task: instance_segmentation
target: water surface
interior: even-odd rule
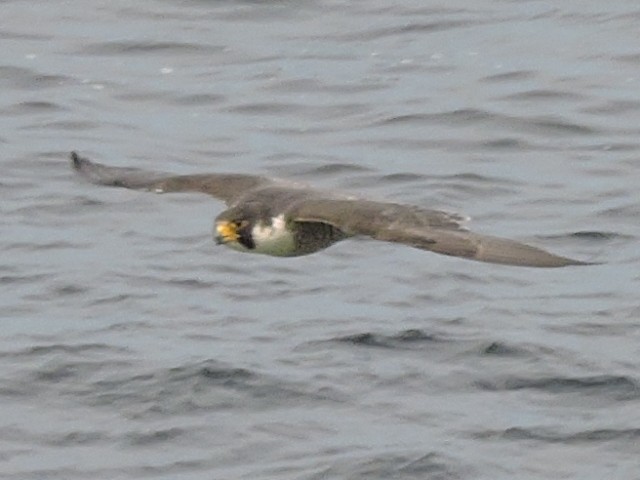
[[[632,2],[456,2],[226,1],[52,2],[2,1],[0,71],[1,220],[0,471],[6,479],[214,479],[461,479],[634,478],[639,470],[640,382],[639,266],[640,51],[637,40],[638,7]],[[473,230],[530,242],[561,254],[605,264],[548,271],[480,264],[371,241],[349,240],[313,256],[289,259],[244,255],[213,245],[210,222],[223,207],[207,197],[150,194],[88,185],[72,175],[66,159],[71,149],[106,163],[183,173],[210,171],[257,172],[367,196],[469,213]]]

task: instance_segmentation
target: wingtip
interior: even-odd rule
[[[592,266],[602,264],[598,262],[589,262],[556,255],[543,250],[535,249],[540,251],[535,255],[528,255],[522,258],[522,263],[515,261],[511,265],[543,268],[560,268],[569,267]]]
[[[84,159],[75,151],[71,151],[70,154],[70,160],[72,168],[76,170],[80,170],[83,162],[86,162],[86,159]]]
[[[571,260],[571,262],[564,266],[593,266],[602,265],[606,262],[591,262],[585,261]]]
[[[596,262],[577,260],[572,258],[550,254],[557,259],[554,265],[550,265],[553,267],[561,267],[582,266],[590,266],[601,265],[605,262]]]
[[[554,254],[545,250],[530,245],[507,239],[473,234],[468,235],[476,240],[477,248],[473,259],[486,262],[525,267],[550,268],[559,268],[563,267],[595,265],[596,263],[578,260]]]

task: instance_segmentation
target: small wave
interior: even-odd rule
[[[610,115],[617,115],[634,113],[640,110],[640,101],[624,99],[626,100],[608,100],[599,105],[587,107],[583,108],[581,111],[585,113],[603,115],[601,114]]]
[[[200,279],[192,278],[188,278],[178,279],[170,279],[163,281],[167,284],[171,286],[184,287],[191,289],[204,289],[208,290],[221,286],[220,282],[205,281]]]
[[[63,353],[76,355],[97,352],[106,352],[123,351],[123,349],[100,343],[89,343],[85,344],[60,344],[38,345],[14,352],[0,352],[0,357],[40,357]]]
[[[50,242],[40,244],[33,242],[19,242],[7,244],[5,250],[39,251],[50,250],[73,249],[87,248],[87,244],[76,243],[64,241],[54,241]]]
[[[138,300],[150,298],[155,296],[152,294],[117,294],[99,298],[90,302],[90,306],[109,305],[125,302],[131,300]]]
[[[331,163],[311,168],[307,168],[306,174],[315,176],[320,175],[330,175],[369,171],[370,169],[366,167],[360,165],[343,163]]]
[[[142,433],[137,432],[126,434],[126,442],[134,446],[152,446],[169,441],[172,441],[180,437],[187,436],[190,432],[181,428],[170,428],[166,429],[160,429]]]
[[[27,283],[37,283],[42,281],[53,277],[53,274],[40,274],[22,275],[17,274],[13,275],[0,275],[0,285],[22,284]]]
[[[234,409],[260,409],[280,407],[289,403],[293,403],[326,400],[328,395],[318,392],[308,392],[305,388],[245,368],[229,366],[213,360],[208,360],[200,362],[189,363],[175,367],[158,369],[125,376],[116,373],[109,378],[96,381],[92,383],[85,382],[84,390],[75,394],[82,397],[83,402],[96,406],[142,411],[150,415],[182,414],[197,411]]]
[[[344,84],[323,82],[316,79],[305,78],[301,79],[285,80],[270,85],[264,88],[269,91],[292,93],[322,93],[351,95],[373,91],[381,90],[385,88],[384,83],[368,82],[361,80],[357,82]]]
[[[221,103],[226,97],[222,95],[201,93],[199,94],[191,94],[178,96],[172,99],[171,103],[178,105],[189,106],[208,106]]]
[[[560,117],[552,116],[525,117],[521,116],[512,116],[484,110],[472,109],[458,109],[456,110],[433,113],[420,113],[395,116],[375,121],[369,124],[373,127],[410,124],[415,124],[461,126],[477,125],[481,123],[493,124],[502,130],[520,130],[533,133],[556,134],[566,135],[570,134],[581,135],[590,135],[599,131],[589,126],[573,122]]]
[[[479,144],[485,148],[495,150],[512,150],[522,152],[522,151],[535,150],[540,148],[522,139],[503,137],[504,138],[499,138],[483,141]]]
[[[301,112],[306,108],[299,104],[289,103],[267,102],[263,102],[259,103],[254,103],[229,107],[225,109],[227,112],[244,114],[271,114],[271,115],[288,113]]]
[[[312,478],[317,479],[323,478],[382,479],[431,479],[438,480],[468,478],[466,475],[462,475],[462,470],[468,470],[447,456],[434,452],[418,454],[412,456],[406,453],[400,454],[382,454],[364,459],[354,459],[344,460],[316,473]]]
[[[59,120],[57,121],[52,121],[40,123],[36,122],[21,128],[26,131],[39,130],[46,130],[73,131],[71,132],[80,131],[96,130],[104,127],[104,125],[98,122],[88,121]]]
[[[614,232],[594,231],[579,231],[571,234],[570,236],[573,238],[577,238],[591,240],[600,240],[623,239],[631,239],[636,238],[631,235],[627,235]]]
[[[622,239],[627,240],[634,239],[635,237],[631,235],[623,234],[614,232],[598,231],[578,231],[564,234],[540,236],[537,238],[548,239],[553,239],[557,240],[564,239],[579,239],[587,241],[595,241],[618,240]]]
[[[473,435],[476,438],[484,439],[491,438],[496,438],[510,440],[537,440],[552,443],[575,444],[580,444],[596,442],[614,441],[618,440],[627,442],[640,440],[640,428],[610,429],[598,429],[569,433],[560,432],[549,428],[530,428],[515,427],[502,430],[479,432]]]
[[[161,55],[193,53],[216,53],[224,50],[223,46],[198,45],[190,43],[172,42],[155,42],[133,41],[115,41],[111,42],[107,42],[88,44],[80,49],[81,53],[96,55],[127,55],[125,54],[137,55],[141,53],[150,54],[156,53]]]
[[[597,213],[597,215],[606,219],[609,220],[613,218],[620,218],[626,221],[640,217],[640,203],[635,202],[629,204],[618,207],[610,208],[603,210]]]
[[[441,21],[418,23],[411,23],[388,27],[378,28],[335,36],[335,38],[341,41],[354,41],[373,40],[415,33],[430,33],[457,29],[470,27],[484,23],[484,22],[473,20],[443,20]]]
[[[487,83],[509,82],[511,81],[518,82],[524,80],[535,78],[536,74],[535,72],[526,70],[521,70],[519,71],[514,71],[496,74],[487,76],[481,79],[483,81]]]
[[[386,183],[404,183],[424,180],[427,177],[424,175],[412,173],[396,173],[392,174],[389,174],[379,177],[380,181]]]
[[[585,98],[585,96],[572,92],[568,92],[555,90],[533,89],[500,97],[500,100],[517,101],[543,101],[547,100],[551,101],[566,100],[581,100]]]
[[[436,123],[459,124],[468,124],[491,118],[494,115],[489,112],[475,109],[460,109],[456,110],[434,113],[423,113],[399,115],[380,120],[380,121],[373,123],[374,126],[397,125],[420,123],[432,124]]]
[[[58,387],[69,383],[74,384],[80,380],[99,371],[114,367],[122,368],[125,363],[117,361],[107,362],[89,360],[67,361],[57,361],[52,361],[33,371],[31,378],[34,388],[40,388],[47,384],[54,384]]]
[[[374,347],[396,349],[418,348],[424,344],[443,341],[441,338],[418,329],[406,330],[394,335],[385,335],[368,332],[340,337],[334,338],[332,341],[351,344],[359,346]]]
[[[111,437],[103,432],[93,431],[71,431],[73,432],[45,435],[39,439],[44,444],[51,446],[56,447],[84,446],[108,443],[112,441]]]
[[[531,351],[523,347],[512,345],[504,342],[496,341],[491,342],[491,343],[480,348],[480,355],[492,357],[526,357],[531,355]]]
[[[1,110],[4,115],[30,115],[44,113],[64,112],[69,110],[55,103],[47,101],[27,101],[14,104],[4,108]]]
[[[8,83],[10,87],[19,90],[37,91],[41,89],[61,86],[72,82],[71,77],[62,75],[42,74],[33,69],[13,66],[0,66],[0,81]]]
[[[481,381],[477,382],[477,386],[483,390],[496,391],[537,390],[555,394],[568,393],[599,394],[605,396],[610,396],[617,399],[633,399],[640,398],[640,384],[627,376],[599,375],[601,376],[577,377],[558,377],[536,378],[509,377],[501,380]]]
[[[80,445],[85,446],[107,442],[112,440],[110,436],[102,432],[96,431],[77,431],[48,433],[41,431],[36,435],[16,427],[11,427],[7,428],[3,428],[1,432],[2,437],[5,441],[22,442],[31,442],[42,445],[57,447],[67,447]]]
[[[615,57],[614,56],[615,60],[626,63],[636,64],[640,64],[640,55],[639,53],[635,53],[633,54],[629,54],[619,55]]]
[[[47,41],[53,38],[51,35],[39,34],[30,33],[22,32],[10,31],[3,29],[0,33],[0,39],[5,40],[20,40],[24,41],[28,40],[32,41],[34,40],[39,41],[43,40]]]
[[[598,130],[588,126],[568,121],[560,118],[552,117],[539,117],[522,121],[525,123],[529,123],[533,126],[542,129],[551,133],[585,135],[591,135],[599,132]]]

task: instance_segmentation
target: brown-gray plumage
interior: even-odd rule
[[[175,175],[132,168],[110,167],[93,162],[73,152],[71,156],[72,168],[92,183],[158,192],[202,192],[224,201],[229,207],[216,218],[217,241],[239,250],[282,256],[297,256],[315,252],[347,237],[362,235],[383,241],[400,243],[446,255],[499,264],[534,267],[558,267],[590,264],[553,254],[532,246],[506,239],[473,233],[461,228],[462,216],[413,206],[352,198],[259,176],[239,174],[211,174]]]

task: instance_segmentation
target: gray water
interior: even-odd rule
[[[0,477],[8,479],[640,479],[640,36],[640,5],[635,1],[268,1],[143,0],[137,1],[0,1],[0,329]],[[541,270],[481,264],[373,241],[349,240],[317,254],[290,260],[242,254],[212,243],[211,222],[223,205],[200,195],[156,195],[84,184],[67,166],[72,149],[104,163],[183,173],[212,171],[255,172],[384,199],[468,213],[473,230],[525,241],[564,255],[605,264],[591,267]]]

